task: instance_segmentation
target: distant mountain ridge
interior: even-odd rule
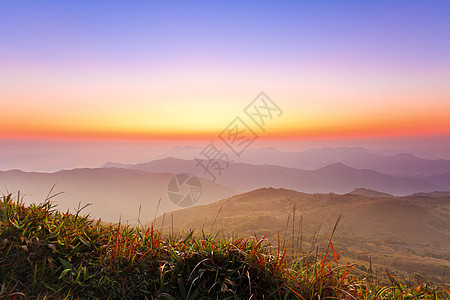
[[[415,193],[407,196],[414,197],[431,197],[435,198],[444,197],[450,197],[450,191],[433,191],[435,192],[425,193]]]
[[[336,163],[314,170],[304,170],[273,165],[255,165],[244,163],[230,163],[229,169],[222,172],[221,176],[217,176],[217,183],[232,187],[242,192],[264,187],[284,188],[311,193],[331,192],[344,194],[352,191],[357,188],[365,188],[395,195],[406,195],[418,192],[430,192],[438,190],[450,190],[450,185],[441,185],[421,179],[408,177],[398,177],[380,173],[372,170],[352,168],[341,163]],[[107,164],[106,166],[120,166],[126,168],[136,169],[154,173],[163,172],[180,173],[187,172],[199,176],[209,178],[195,160],[187,160],[170,157],[134,165]]]
[[[342,163],[350,167],[360,169],[368,169],[391,175],[406,176],[428,176],[446,173],[450,173],[450,160],[440,159],[435,160],[419,158],[410,153],[402,153],[391,156],[385,156],[372,153],[360,147],[347,148],[346,146],[341,148],[333,148],[311,149],[300,152],[283,152],[276,149],[264,150],[255,150],[251,149],[246,152],[244,158],[250,163],[263,163],[272,164],[289,167],[295,167],[303,169],[316,169],[334,163]]]
[[[268,147],[257,149],[247,149],[240,158],[234,156],[233,161],[238,162],[260,165],[265,164],[296,168],[308,170],[314,170],[335,163],[342,163],[350,167],[358,169],[367,169],[390,175],[409,177],[426,177],[444,174],[450,174],[450,160],[440,159],[426,159],[417,157],[410,153],[401,153],[390,156],[375,154],[361,147],[342,147],[332,148],[310,149],[298,152],[285,152],[273,147]],[[159,158],[171,157],[191,160],[198,155],[202,149],[188,146],[186,147],[175,147]],[[103,166],[110,166],[114,163],[108,163]]]

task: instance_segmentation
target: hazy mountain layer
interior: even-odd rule
[[[156,213],[159,215],[180,208],[173,204],[168,197],[168,184],[175,174],[163,173],[157,174],[136,170],[112,168],[107,169],[101,168],[97,169],[81,169],[65,170],[53,173],[24,172],[16,170],[8,171],[0,171],[0,183],[2,193],[21,191],[26,203],[44,201],[51,188],[55,184],[54,192],[65,192],[52,199],[62,211],[69,209],[72,213],[81,201],[81,206],[89,203],[93,203],[82,212],[89,213],[96,218],[101,218],[106,221],[114,222],[131,220],[131,224],[135,224],[139,216],[139,207],[141,207],[140,218],[142,222],[154,219]],[[236,193],[233,189],[200,178],[202,189],[202,195],[196,204],[205,204],[220,200]],[[157,212],[159,199],[162,199]]]
[[[285,152],[272,147],[267,148],[253,149],[248,149],[239,157],[233,156],[233,161],[254,164],[266,164],[310,170],[318,169],[336,163],[342,163],[350,167],[360,169],[368,169],[391,175],[404,176],[429,176],[450,173],[450,160],[440,159],[425,159],[417,157],[410,153],[402,153],[391,155],[380,155],[360,147],[344,147],[332,148],[310,149],[298,152]],[[159,158],[170,157],[174,157],[184,159],[192,159],[199,156],[201,148],[187,147],[175,147]]]
[[[365,188],[396,195],[405,195],[417,192],[429,192],[439,190],[450,190],[450,181],[446,182],[440,178],[436,185],[431,180],[407,177],[399,177],[380,173],[372,170],[351,168],[341,163],[333,164],[313,171],[270,165],[254,165],[242,163],[230,163],[229,168],[221,171],[221,175],[214,171],[217,182],[243,192],[263,187],[285,188],[310,193],[326,192],[343,193],[348,193],[357,188]],[[211,175],[205,174],[204,169],[194,160],[187,160],[172,158],[166,158],[146,163],[131,165],[109,164],[105,166],[114,166],[142,170],[149,172],[164,172],[179,173],[186,172],[212,179]]]

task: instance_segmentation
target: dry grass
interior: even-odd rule
[[[338,258],[340,253],[336,252],[330,236],[328,250],[320,257],[317,252],[306,257],[286,256],[293,241],[283,240],[279,235],[274,245],[265,237],[247,239],[191,232],[183,236],[171,234],[165,237],[153,228],[130,227],[119,224],[106,226],[79,213],[73,214],[58,212],[48,199],[44,203],[27,207],[20,201],[20,196],[6,195],[0,200],[0,297],[19,298],[63,298],[74,299],[79,298],[144,299],[345,299],[441,299],[450,293],[441,288],[424,285],[406,287],[389,274],[392,284],[388,286],[377,286],[365,280],[357,280],[350,275],[351,265],[339,265]],[[283,249],[282,243],[288,244]]]

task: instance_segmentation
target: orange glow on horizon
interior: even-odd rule
[[[123,104],[121,107],[97,106],[87,109],[62,105],[46,110],[42,107],[36,106],[21,110],[13,106],[9,107],[4,105],[3,110],[11,113],[0,119],[0,139],[43,139],[86,140],[199,140],[197,141],[215,139],[236,116],[241,116],[260,138],[278,140],[326,139],[373,138],[403,136],[450,136],[450,120],[448,116],[450,104],[440,100],[425,106],[418,100],[409,102],[402,98],[384,104],[370,105],[352,100],[347,102],[323,100],[298,103],[294,100],[284,100],[280,96],[278,101],[284,112],[282,116],[268,122],[265,133],[254,125],[242,111],[246,103],[212,101],[208,102],[182,101],[157,103],[130,108]]]
[[[259,138],[266,140],[341,139],[361,138],[368,139],[372,138],[405,136],[410,137],[437,136],[450,136],[450,123],[441,119],[425,120],[416,120],[412,125],[410,120],[405,118],[397,120],[380,120],[376,122],[368,120],[358,123],[331,122],[327,124],[301,124],[297,125],[281,124],[273,128],[268,128],[266,132],[254,129]],[[107,130],[100,128],[50,128],[43,126],[37,126],[33,128],[23,126],[8,129],[4,127],[0,135],[0,139],[52,139],[75,140],[153,140],[157,141],[194,140],[198,141],[216,139],[222,130],[211,129],[207,130],[138,130]]]

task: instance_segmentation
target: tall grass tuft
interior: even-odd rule
[[[279,235],[275,248],[266,237],[246,239],[202,233],[190,232],[182,236],[172,233],[165,238],[152,224],[150,228],[132,227],[121,224],[105,225],[86,216],[81,216],[79,211],[75,214],[59,212],[49,200],[41,204],[25,206],[19,197],[9,194],[0,198],[0,297],[90,299],[102,298],[119,299],[422,299],[444,298],[449,288],[440,289],[423,284],[415,287],[406,287],[389,274],[392,286],[376,286],[365,280],[355,280],[350,274],[352,269],[350,265],[340,266],[337,261],[338,257],[330,237],[328,250],[324,256],[315,260],[305,260],[294,255],[287,259],[289,247],[282,247]],[[293,237],[289,245],[295,242]]]

